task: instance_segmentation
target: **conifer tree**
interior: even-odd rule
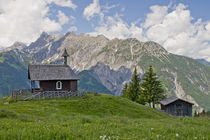
[[[162,87],[162,85],[160,81],[159,81],[157,76],[155,72],[154,73],[153,69],[151,65],[148,70],[145,74],[143,80],[142,84],[141,82],[142,93],[142,97],[144,98],[146,102],[148,102],[151,107],[151,103],[152,103],[152,107],[155,108],[155,104],[159,103],[159,101],[165,98],[164,91]]]
[[[141,85],[140,88],[139,95],[137,101],[139,104],[145,105],[147,100],[146,96],[145,98],[143,91],[142,93]]]
[[[122,97],[127,98],[128,98],[128,91],[127,93],[128,88],[128,84],[126,83],[125,82],[124,89],[122,91]]]
[[[139,96],[140,90],[140,79],[137,73],[137,71],[135,67],[134,72],[132,76],[131,82],[129,84],[128,88],[128,92],[129,94],[128,93],[129,98],[133,101],[137,101]]]
[[[133,101],[137,101],[139,97],[140,89],[140,79],[137,73],[136,67],[134,70],[134,74],[133,72],[132,78],[128,85],[125,85],[124,90],[123,88],[122,96],[127,98]]]

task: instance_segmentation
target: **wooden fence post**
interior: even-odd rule
[[[14,91],[12,89],[12,100],[14,100],[14,92],[13,94]]]

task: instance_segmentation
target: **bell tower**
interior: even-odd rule
[[[69,57],[69,53],[68,55],[67,51],[65,47],[64,54],[63,52],[62,57],[64,57],[64,65],[67,65],[67,57]]]

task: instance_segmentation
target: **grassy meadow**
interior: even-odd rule
[[[192,118],[194,117],[185,117],[179,118],[170,116],[145,106],[140,105],[123,98],[110,95],[100,94],[88,94],[84,96],[62,99],[50,99],[36,100],[12,102],[8,104],[3,104],[7,101],[4,99],[0,99],[0,140],[7,140],[16,139],[45,140],[68,139],[77,140],[81,139],[88,140],[115,140],[164,139],[186,140],[199,139],[206,140],[210,139],[210,118],[204,117]]]

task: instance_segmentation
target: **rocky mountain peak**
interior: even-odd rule
[[[25,50],[26,52],[31,53],[37,52],[44,46],[50,42],[53,41],[53,40],[50,35],[49,35],[45,32],[44,31],[36,41],[31,43]]]
[[[26,47],[28,46],[24,43],[16,41],[14,44],[7,48],[2,49],[0,52],[5,52],[10,51],[13,50],[11,51],[16,50],[21,51]]]
[[[68,32],[63,36],[74,36],[77,35],[73,32]]]
[[[26,46],[26,44],[21,42],[16,41],[11,47],[15,47]]]
[[[143,46],[149,53],[155,56],[168,55],[169,53],[159,44],[155,42],[151,41],[148,41],[144,43]]]
[[[103,35],[98,35],[97,38],[100,38],[106,40],[110,40],[108,38]]]
[[[48,38],[49,36],[49,34],[45,32],[42,32],[39,38]]]

